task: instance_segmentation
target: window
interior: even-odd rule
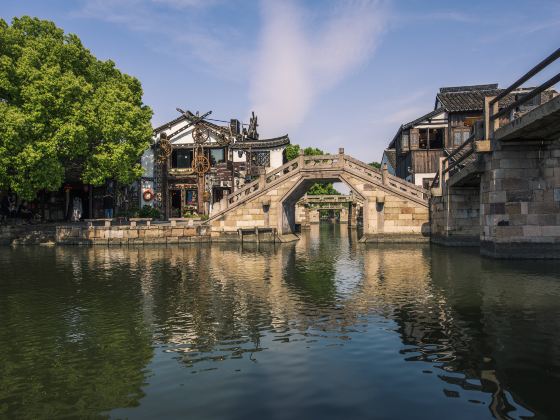
[[[433,178],[423,178],[422,181],[422,185],[424,189],[429,189],[433,181]]]
[[[214,148],[209,150],[209,158],[211,166],[215,166],[220,163],[224,163],[225,161],[225,149],[223,148],[216,149]]]
[[[410,149],[409,148],[409,135],[408,133],[404,134],[403,132],[402,136],[401,145],[401,149],[406,150]]]
[[[470,129],[466,128],[459,128],[453,130],[453,147],[457,147],[464,143],[470,136]]]
[[[192,189],[189,189],[185,191],[185,204],[188,205],[197,205],[197,191]]]
[[[428,129],[419,129],[419,149],[426,149],[427,147],[428,133]]]
[[[251,156],[252,162],[253,165],[266,167],[270,166],[270,152],[268,151],[260,151],[258,152],[252,152]]]
[[[442,149],[443,147],[443,139],[444,135],[443,128],[437,128],[433,129],[429,129],[429,145],[430,149]]]
[[[193,151],[188,149],[175,149],[172,151],[171,162],[171,168],[183,169],[190,168],[192,164]]]

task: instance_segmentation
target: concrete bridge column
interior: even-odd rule
[[[500,146],[490,155],[486,156],[485,171],[481,179],[481,254],[504,258],[560,258],[560,139],[545,145],[535,141],[517,145]]]

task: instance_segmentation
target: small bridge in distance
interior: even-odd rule
[[[338,212],[338,222],[342,224],[348,224],[348,226],[353,228],[357,227],[359,215],[363,209],[363,204],[354,194],[344,195],[310,195],[306,194],[302,198],[296,205],[296,224],[300,225],[302,229],[308,228],[311,224],[320,223],[321,211],[328,211],[334,217]]]

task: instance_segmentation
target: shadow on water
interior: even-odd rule
[[[403,417],[413,413],[422,418],[515,417],[537,415],[551,418],[557,410],[553,391],[560,387],[560,264],[553,262],[511,262],[480,259],[476,250],[412,245],[359,245],[356,231],[333,225],[319,225],[302,234],[300,242],[289,244],[220,244],[179,247],[107,248],[25,248],[0,250],[3,273],[0,288],[0,416],[29,418],[62,416],[177,417],[188,411],[193,417],[222,418],[270,417],[277,418],[326,418]]]

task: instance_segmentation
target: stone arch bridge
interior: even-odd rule
[[[341,149],[338,155],[301,156],[269,172],[263,173],[255,180],[216,203],[206,223],[210,228],[213,240],[227,240],[232,239],[244,231],[270,231],[274,240],[286,241],[297,239],[295,235],[295,206],[314,182],[344,182],[363,204],[363,241],[413,242],[429,240],[429,194],[427,190],[391,175],[386,170],[379,170],[347,155]]]

